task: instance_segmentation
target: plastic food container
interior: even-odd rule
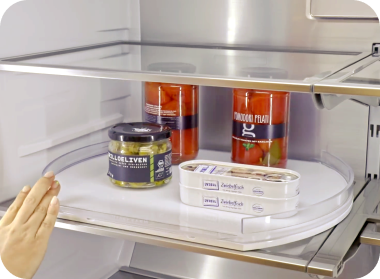
[[[251,166],[232,163],[224,163],[212,161],[197,160],[183,163],[180,166],[180,182],[183,186],[216,192],[222,192],[249,196],[279,199],[296,197],[299,193],[300,174],[296,172],[289,170],[255,166]]]
[[[156,124],[148,123],[121,123],[112,127],[109,131],[109,136],[111,140],[109,147],[109,168],[108,175],[113,184],[121,187],[134,188],[148,188],[165,185],[172,179],[171,158],[171,143],[169,139],[171,135],[171,131],[168,127]]]
[[[211,191],[187,187],[183,185],[180,185],[180,189],[181,201],[185,204],[192,206],[244,214],[258,216],[278,215],[275,218],[286,218],[297,214],[297,209],[300,197],[300,195],[291,198],[283,199],[274,199],[227,193],[218,191]]]
[[[199,86],[193,85],[188,85],[161,83],[145,82],[145,121],[169,126],[172,130],[172,164],[179,164],[182,162],[195,159],[198,154],[199,148],[198,110]],[[183,63],[156,63],[148,66],[148,71],[153,71],[179,73],[194,73],[196,69],[194,65]]]
[[[287,92],[279,92],[262,90],[242,89],[234,89],[232,152],[232,160],[237,163],[286,168],[288,149],[288,130],[289,114],[290,94]],[[250,77],[286,79],[288,73],[284,70],[271,68],[247,68],[242,70],[242,75]]]

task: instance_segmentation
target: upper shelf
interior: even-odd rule
[[[247,88],[273,90],[312,93],[313,85],[318,82],[361,60],[368,58],[372,53],[343,52],[331,51],[318,51],[303,49],[270,49],[266,47],[205,45],[188,45],[118,41],[109,43],[28,55],[1,59],[0,64],[0,70],[4,71],[71,76],[110,79],[131,80],[173,83],[236,88]],[[177,72],[154,69],[148,66],[154,63],[170,63],[173,62],[189,63],[195,66],[194,71]],[[267,74],[267,68],[281,69],[281,75]],[[248,69],[255,68],[255,73]]]
[[[321,81],[316,83],[314,86],[314,93],[340,94],[345,95],[374,96],[380,97],[380,57],[371,55],[357,63],[350,66],[337,73],[336,73]]]

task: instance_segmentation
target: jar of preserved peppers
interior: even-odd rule
[[[290,96],[289,92],[279,92],[263,90],[243,89],[234,89],[233,104],[233,125],[232,148],[232,160],[238,163],[274,167],[285,168],[287,163],[288,147],[288,130],[289,114]],[[287,72],[281,69],[265,68],[247,68],[242,70],[247,77],[287,79]]]
[[[109,131],[109,136],[111,140],[109,147],[109,168],[108,175],[112,183],[117,186],[129,188],[150,188],[164,185],[170,182],[172,177],[171,160],[171,143],[169,139],[171,135],[171,131],[168,127],[156,124],[148,123],[121,123],[112,127]]]
[[[185,161],[191,160],[197,157],[199,149],[198,108],[199,90],[199,86],[193,85],[186,85],[149,82],[145,82],[145,119],[147,122],[156,123],[168,126],[172,129],[172,135],[171,139],[172,145],[172,160],[173,164],[179,164]],[[183,63],[157,63],[149,65],[148,71],[155,71],[173,73],[194,73],[196,69],[194,65]]]

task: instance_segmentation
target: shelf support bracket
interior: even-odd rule
[[[369,108],[368,138],[367,151],[367,158],[366,177],[372,179],[376,179],[374,180],[380,179],[380,106],[375,107],[371,106]]]

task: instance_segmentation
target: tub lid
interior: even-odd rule
[[[140,122],[136,123],[120,123],[115,125],[109,129],[109,136],[111,140],[127,142],[151,142],[168,139],[171,137],[171,129],[167,126],[151,123],[147,123]]]

